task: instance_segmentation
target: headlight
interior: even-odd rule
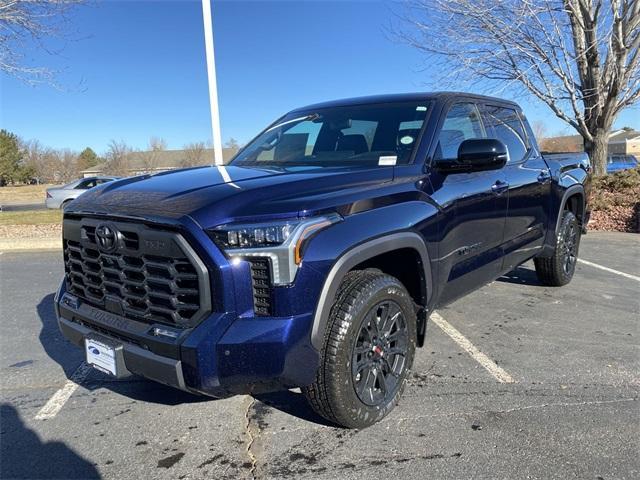
[[[302,260],[305,244],[309,239],[323,229],[341,220],[340,216],[335,214],[325,216],[265,223],[224,225],[206,231],[224,249],[226,254],[232,258],[261,257],[270,258],[273,283],[277,285],[284,285],[292,283]]]
[[[241,225],[231,225],[219,227],[208,232],[226,249],[246,248],[265,247],[269,246],[280,245],[286,241],[290,236],[299,222],[276,222],[269,224]]]

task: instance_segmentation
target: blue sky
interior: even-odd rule
[[[101,1],[74,13],[72,39],[54,46],[61,51],[56,56],[36,51],[26,51],[29,60],[61,71],[58,89],[45,85],[33,87],[3,75],[0,79],[1,126],[26,139],[38,139],[43,145],[79,150],[88,145],[99,153],[105,152],[110,139],[123,140],[137,148],[144,148],[151,136],[163,137],[173,149],[193,141],[211,141],[201,6],[200,1]],[[429,84],[429,72],[420,53],[406,45],[394,42],[385,30],[394,20],[394,4],[386,1],[271,1],[213,0],[213,8],[222,131],[224,141],[232,137],[244,143],[272,120],[294,107],[330,99],[371,94],[428,90],[438,86]],[[518,99],[531,121],[544,120],[549,133],[572,132],[543,107],[526,99]],[[628,125],[640,130],[640,110],[634,109],[621,114],[616,126]]]

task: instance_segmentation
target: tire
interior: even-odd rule
[[[534,259],[535,268],[539,281],[546,286],[562,286],[568,284],[571,280],[574,274],[577,260],[581,234],[580,226],[576,217],[571,211],[564,210],[553,255],[549,257],[540,257]]]
[[[407,377],[413,362],[416,344],[416,315],[413,301],[402,284],[395,278],[375,270],[351,271],[341,283],[331,310],[321,356],[321,363],[313,384],[302,389],[310,405],[317,413],[331,422],[349,428],[365,428],[381,420],[396,406],[404,390]]]

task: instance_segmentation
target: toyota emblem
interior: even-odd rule
[[[110,252],[115,250],[118,245],[118,241],[119,233],[115,227],[109,224],[101,224],[96,228],[95,232],[96,238],[96,242],[101,250],[106,252]]]

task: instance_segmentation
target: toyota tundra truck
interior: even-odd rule
[[[532,259],[541,285],[565,286],[574,274],[580,241],[589,219],[590,163],[586,154],[542,155],[523,112],[515,102],[469,94],[445,92],[389,95],[334,101],[296,109],[278,119],[239,151],[228,165],[196,167],[117,180],[90,190],[68,205],[63,219],[64,277],[54,302],[60,329],[66,338],[85,350],[87,363],[116,378],[135,374],[193,393],[219,397],[300,387],[312,408],[335,425],[361,429],[382,419],[399,402],[418,347],[423,346],[430,313]]]

